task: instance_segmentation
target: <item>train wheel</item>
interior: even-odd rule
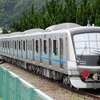
[[[65,85],[69,84],[69,77],[65,75],[63,77],[63,82]]]

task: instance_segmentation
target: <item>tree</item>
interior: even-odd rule
[[[94,21],[95,25],[100,26],[100,0],[95,0],[94,5],[93,13],[95,14],[94,17],[95,20]]]
[[[88,16],[87,18],[88,15],[87,10],[88,7],[87,6],[88,0],[81,0],[81,4],[78,6],[77,11],[77,16],[76,14],[77,18],[76,16],[76,22],[80,24],[81,25],[87,25]]]
[[[67,22],[74,22],[75,24],[76,20],[76,0],[66,0],[65,9],[64,7],[65,17],[67,18],[65,18]]]
[[[4,25],[2,34],[8,34],[9,33],[6,27]]]

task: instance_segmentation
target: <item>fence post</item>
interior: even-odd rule
[[[31,86],[29,89],[30,94],[29,92],[30,96],[29,94],[30,98],[29,100],[33,100],[33,88]]]
[[[2,67],[0,65],[0,98],[2,98],[2,82],[3,84],[2,80],[3,82],[2,77]]]
[[[9,88],[8,90],[9,84],[9,73],[6,69],[5,71],[6,79],[6,92],[5,90],[6,94],[6,98],[5,96],[6,100],[8,100],[8,96]]]
[[[20,78],[16,77],[15,82],[15,100],[18,100],[18,89],[19,79]]]

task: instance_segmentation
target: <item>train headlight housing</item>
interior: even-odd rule
[[[90,73],[86,70],[85,69],[82,73],[82,77],[84,78],[88,78],[89,74]]]
[[[95,80],[98,80],[98,74],[96,73],[91,77]]]

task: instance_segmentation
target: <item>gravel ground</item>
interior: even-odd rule
[[[17,67],[14,65],[8,63],[4,63],[0,65],[4,67],[5,67],[13,72],[22,78],[27,81],[34,86],[45,93],[51,97],[55,100],[90,100],[85,97],[81,95],[74,93],[66,88],[61,87],[60,85],[48,80],[48,79],[41,77],[40,76],[26,71],[18,67]]]

